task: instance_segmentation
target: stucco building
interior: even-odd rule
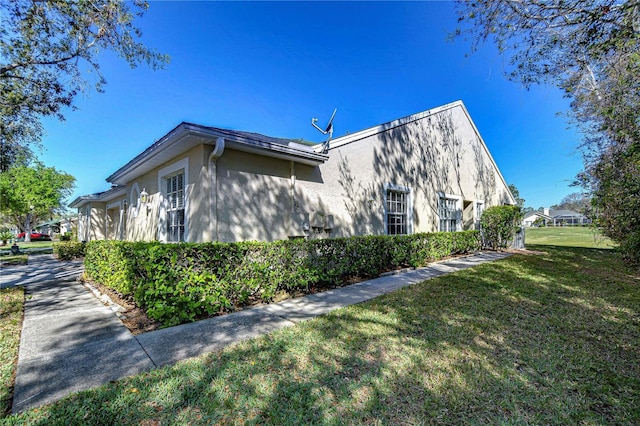
[[[69,205],[79,211],[78,239],[82,240],[107,239],[205,242],[209,241],[274,240],[303,237],[317,238],[371,234],[396,234],[473,229],[483,209],[489,206],[515,203],[506,183],[463,103],[459,101],[331,140],[326,150],[323,145],[309,146],[285,139],[188,123],[182,123],[107,178],[112,187],[105,192],[79,197]]]

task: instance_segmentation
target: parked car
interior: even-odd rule
[[[51,237],[50,236],[46,234],[36,233],[31,233],[30,235],[31,241],[51,241]],[[18,234],[17,233],[16,240],[20,241],[24,241],[25,236],[25,232],[22,232]]]

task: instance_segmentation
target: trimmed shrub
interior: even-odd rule
[[[57,259],[62,260],[71,260],[85,257],[85,244],[79,242],[71,241],[65,241],[61,242],[53,243],[52,248],[53,254]]]
[[[512,241],[516,232],[519,228],[523,215],[519,206],[504,205],[491,207],[483,211],[480,222],[483,247],[486,247],[495,250],[501,248],[507,248]]]
[[[172,244],[113,241],[93,241],[86,244],[85,271],[88,277],[123,294],[132,296],[137,304],[145,309],[149,316],[169,326],[228,311],[255,301],[270,302],[279,291],[307,292],[312,288],[335,286],[352,277],[370,278],[378,276],[381,272],[407,266],[422,266],[432,260],[459,253],[467,252],[479,249],[479,234],[476,230],[467,232],[420,234],[401,236],[369,236],[315,240],[292,240],[268,242],[208,243],[186,243]]]
[[[91,241],[86,243],[84,264],[85,268],[85,274],[93,280],[102,284],[125,295],[132,294],[134,287],[135,277],[139,269],[137,262],[141,256],[145,256],[147,252],[153,248],[153,243],[134,243],[119,241]]]

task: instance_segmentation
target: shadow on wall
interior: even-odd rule
[[[340,153],[340,157],[338,165],[339,176],[338,181],[344,192],[344,206],[351,219],[347,235],[363,235],[384,233],[384,222],[381,213],[382,201],[380,195],[384,187],[384,183],[371,180],[364,182],[354,174],[348,158]]]
[[[106,228],[106,212],[105,208],[92,208],[91,226],[89,230],[90,234],[87,240],[101,240],[105,237],[104,233]]]
[[[228,179],[220,180],[218,187],[218,237],[222,241],[261,240],[269,241],[287,238],[288,215],[291,209],[289,182],[288,178],[240,171],[231,171]]]
[[[292,165],[289,160],[267,159],[256,155],[236,152],[230,150],[218,160],[217,190],[218,198],[217,214],[218,222],[218,238],[222,241],[256,240],[267,241],[287,239],[291,236],[302,235],[302,220],[297,220],[302,214],[309,214],[319,206],[321,211],[329,211],[323,203],[316,203],[312,193],[303,192],[291,179],[291,171],[295,173],[296,181],[322,186],[323,180],[321,170],[317,167],[298,164]]]
[[[345,206],[351,220],[351,231],[355,233],[385,233],[380,214],[372,216],[372,211],[383,211],[385,185],[392,184],[411,188],[413,193],[413,218],[414,230],[435,231],[439,230],[438,215],[438,192],[460,195],[467,200],[477,199],[500,203],[508,201],[508,195],[503,191],[495,195],[498,178],[490,159],[471,125],[466,126],[466,115],[454,115],[450,109],[401,126],[387,129],[365,142],[374,143],[373,170],[370,181],[363,180],[357,170],[353,170],[347,157],[341,155],[339,167],[340,183],[345,199]],[[465,120],[460,125],[454,118]]]
[[[127,235],[126,239],[130,241],[152,241],[157,240],[157,223],[159,203],[159,194],[151,194],[148,202],[135,206],[129,206],[127,213],[128,220],[125,230]]]

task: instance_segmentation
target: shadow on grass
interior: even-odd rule
[[[597,423],[636,424],[640,421],[640,276],[624,266],[611,250],[544,247],[547,254],[534,256],[519,255],[425,282],[370,301],[217,352],[79,394],[21,417],[10,418],[10,423],[65,424],[214,424],[318,424],[511,423],[555,424]]]

